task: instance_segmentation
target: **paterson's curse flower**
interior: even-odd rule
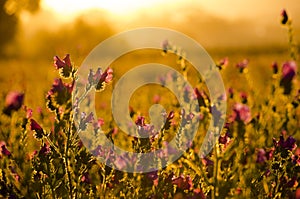
[[[282,67],[282,74],[280,84],[284,89],[284,94],[290,94],[292,87],[292,81],[296,74],[297,70],[297,66],[295,61],[287,61],[289,62],[285,62]]]
[[[54,67],[55,65],[56,69],[59,69],[60,70],[60,74],[65,78],[69,78],[71,76],[73,68],[70,60],[70,56],[68,53],[62,61],[58,56],[55,56],[54,59]]]
[[[2,156],[3,155],[10,157],[11,156],[11,152],[7,149],[5,142],[1,141],[0,144],[0,159]]]
[[[236,103],[233,108],[232,120],[233,119],[235,121],[241,121],[245,123],[247,123],[251,121],[251,113],[249,107],[247,105],[239,103]]]
[[[44,133],[43,134],[43,130],[42,128],[34,119],[30,119],[30,130],[35,131],[35,137],[39,139],[40,139],[42,138]]]
[[[23,103],[24,99],[24,93],[22,93],[15,91],[10,91],[6,97],[5,102],[5,107],[3,111],[3,113],[10,116],[12,112],[12,111],[16,111],[20,109]]]

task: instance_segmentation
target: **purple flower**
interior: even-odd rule
[[[136,125],[141,126],[139,127],[145,126],[145,118],[142,116],[138,116],[137,120],[135,122]]]
[[[158,172],[157,171],[153,171],[151,172],[150,172],[146,174],[147,178],[153,181],[157,179],[158,179]]]
[[[100,90],[104,89],[105,85],[106,84],[111,82],[113,77],[113,71],[109,66],[102,74],[101,68],[98,68],[95,74],[94,73],[92,69],[91,69],[89,74],[88,77],[89,84],[92,86],[96,86],[95,87],[96,90]]]
[[[267,161],[266,154],[266,153],[264,149],[258,149],[257,154],[256,162],[259,163],[265,163],[266,159]]]
[[[70,59],[70,55],[68,53],[62,61],[58,56],[54,56],[54,66],[57,68],[55,69],[59,69],[62,68],[67,67],[71,68],[72,66]]]
[[[283,63],[282,70],[282,79],[284,79],[288,81],[290,81],[294,78],[295,74],[296,76],[297,66],[295,61],[290,61]]]
[[[240,72],[243,72],[244,70],[248,65],[249,61],[246,59],[245,59],[240,62],[236,64],[236,67],[240,69]]]
[[[81,130],[85,130],[87,126],[88,123],[93,123],[94,119],[93,113],[92,112],[88,114],[87,116],[85,112],[83,112],[82,111],[81,116],[79,127]]]
[[[23,103],[24,99],[24,93],[21,93],[17,91],[12,91],[8,93],[5,100],[5,107],[3,111],[3,113],[9,116],[11,115],[12,111],[16,111],[20,109]]]
[[[40,150],[39,153],[40,156],[44,156],[48,154],[49,152],[50,154],[50,148],[45,142],[44,144]]]
[[[229,62],[228,57],[226,57],[220,60],[219,61],[216,65],[220,70],[224,68],[228,65]]]
[[[198,88],[195,88],[194,91],[194,95],[195,97],[198,101],[198,103],[200,107],[202,106],[206,107],[208,103],[209,104],[210,103],[208,95],[203,91],[199,91]]]
[[[35,131],[35,137],[40,139],[42,138],[44,133],[43,134],[43,130],[42,128],[34,119],[30,119],[30,130]]]
[[[90,176],[88,172],[86,172],[82,175],[81,180],[81,181],[85,183],[90,184],[91,182]]]
[[[284,8],[281,12],[281,24],[285,25],[288,21],[288,17],[287,13],[285,9]]]
[[[241,100],[242,98],[242,103],[247,103],[248,100],[248,96],[246,92],[241,92],[240,94]]]
[[[236,103],[233,108],[232,120],[233,119],[235,121],[241,121],[245,123],[245,124],[251,121],[251,113],[249,107],[247,105],[239,103]]]
[[[225,145],[226,146],[230,141],[229,132],[226,132],[224,136],[221,135],[219,138],[219,143]]]
[[[2,154],[3,155],[10,157],[11,156],[11,152],[8,150],[4,141],[1,141],[0,144],[0,158]]]
[[[284,149],[286,149],[291,151],[295,149],[296,149],[297,145],[296,144],[296,140],[291,136],[289,136],[285,141],[283,135],[282,136],[281,134],[280,139],[281,140],[277,141],[273,138],[273,140],[275,147],[280,147]]]
[[[233,88],[229,88],[228,90],[229,98],[233,98],[234,92]]]
[[[188,176],[185,177],[181,175],[181,176],[172,179],[172,184],[177,185],[178,188],[184,190],[188,190],[193,186],[191,178]]]

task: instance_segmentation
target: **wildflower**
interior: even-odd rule
[[[170,47],[168,40],[164,40],[162,43],[162,48],[164,53],[167,53],[167,51]]]
[[[264,149],[258,149],[256,161],[258,163],[263,163],[267,160],[266,155],[266,153]]]
[[[249,107],[247,105],[239,103],[236,103],[233,108],[232,120],[233,119],[235,121],[241,121],[245,123],[245,124],[249,122],[250,122],[251,118],[251,113]]]
[[[228,57],[226,57],[220,60],[219,61],[216,65],[220,70],[224,68],[228,65],[229,61],[228,62]]]
[[[281,24],[284,25],[288,22],[289,19],[287,13],[285,9],[284,8],[281,12]]]
[[[206,107],[207,107],[207,106],[210,102],[208,95],[203,91],[199,91],[198,88],[195,88],[194,91],[194,95],[195,97],[198,101],[199,107],[203,106]]]
[[[239,68],[241,73],[242,73],[247,66],[248,66],[249,61],[246,59],[243,60],[235,65],[237,66],[235,67]]]
[[[12,174],[15,178],[16,181],[19,181],[20,179],[20,177],[16,171],[14,167],[10,166],[9,167],[9,168]]]
[[[193,186],[191,178],[188,176],[185,177],[181,175],[182,176],[180,176],[176,178],[172,179],[172,184],[177,185],[178,188],[184,190],[188,190]]]
[[[242,98],[242,103],[245,103],[243,104],[247,103],[248,100],[248,96],[246,92],[241,92],[240,94],[241,100]]]
[[[145,126],[145,118],[142,116],[138,116],[137,120],[135,121],[136,125],[141,126],[139,127]]]
[[[32,117],[32,113],[33,113],[32,109],[28,108],[30,109],[26,109],[26,118],[29,119]]]
[[[147,178],[153,181],[157,179],[158,179],[158,172],[157,171],[153,171],[151,172],[150,172],[146,174]]]
[[[75,82],[74,81],[70,84],[64,83],[63,84],[62,79],[58,78],[60,79],[54,79],[54,81],[52,85],[52,87],[48,92],[46,97],[48,101],[47,102],[47,107],[52,111],[53,111],[59,107],[58,105],[62,105],[68,100],[72,97],[71,96]]]
[[[233,98],[234,92],[233,88],[229,88],[228,91],[229,97],[232,98]]]
[[[44,144],[41,148],[39,152],[40,157],[41,156],[44,156],[50,153],[50,148],[45,142]]]
[[[60,72],[61,76],[65,78],[69,78],[71,76],[72,72],[72,65],[70,60],[70,56],[68,53],[62,61],[58,56],[55,56],[54,59],[54,66],[57,67],[55,68],[60,70]]]
[[[11,115],[12,111],[16,111],[20,109],[23,103],[24,99],[24,93],[21,93],[17,91],[10,91],[6,97],[5,102],[5,108],[3,109],[3,113],[9,116]]]
[[[221,135],[219,138],[219,143],[225,145],[225,146],[229,143],[230,139],[229,134],[230,136],[229,132],[226,132],[224,136]]]
[[[81,116],[79,127],[81,130],[85,130],[87,126],[87,123],[92,123],[94,121],[94,117],[92,112],[88,115],[87,116],[85,112],[83,112],[82,111]]]
[[[282,79],[284,79],[290,81],[291,81],[296,74],[297,66],[295,61],[290,61],[283,63],[282,70]]]
[[[282,136],[281,134],[280,139],[281,140],[277,141],[273,138],[273,140],[275,147],[280,147],[284,149],[292,151],[293,150],[297,147],[296,142],[296,140],[291,136],[289,136],[285,141],[283,135]]]
[[[85,183],[90,184],[91,182],[90,176],[88,172],[86,172],[82,175],[81,180],[81,181]]]
[[[3,155],[10,157],[11,156],[11,152],[7,149],[5,142],[1,141],[0,144],[0,159],[2,154]]]
[[[34,119],[30,119],[30,130],[35,131],[35,137],[39,139],[41,139],[43,137],[44,133],[43,129],[42,128]]]
[[[66,67],[72,67],[70,59],[70,55],[68,53],[62,61],[58,56],[54,56],[54,65],[56,68],[57,69],[63,68]]]
[[[297,66],[295,61],[288,61],[290,62],[285,62],[282,67],[282,75],[280,83],[280,87],[281,85],[284,89],[284,94],[290,94],[292,87],[292,81],[294,77],[296,74]]]
[[[88,77],[89,86],[94,86],[96,90],[96,91],[100,91],[104,89],[105,85],[111,82],[113,77],[113,71],[109,66],[102,74],[101,68],[98,68],[95,74],[94,73],[92,69],[91,69],[89,74]]]
[[[161,98],[159,95],[154,95],[152,101],[154,102],[152,103],[158,104],[160,102]]]
[[[171,125],[172,121],[171,121],[174,117],[175,116],[174,111],[171,111],[168,115],[166,119],[166,120],[165,124],[163,128],[167,130],[171,127]]]

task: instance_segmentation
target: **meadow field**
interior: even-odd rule
[[[118,22],[112,27],[110,19],[106,18],[98,23],[94,22],[107,15],[91,11],[91,15],[84,14],[73,22],[63,22],[59,25],[57,19],[53,18],[53,26],[40,29],[47,18],[47,12],[38,12],[35,17],[24,13],[19,15],[21,20],[15,38],[1,47],[0,104],[0,198],[147,198],[151,199],[172,198],[176,199],[219,198],[283,198],[300,199],[300,98],[299,47],[299,23],[296,18],[297,14],[284,9],[276,10],[279,3],[270,8],[269,13],[276,13],[277,19],[259,18],[260,14],[253,18],[251,22],[247,19],[225,20],[220,15],[213,17],[206,13],[202,16],[208,20],[199,19],[191,22],[201,9],[190,8],[186,15],[182,14],[191,25],[180,25],[183,18],[178,17],[176,23],[171,23],[171,19],[166,19],[164,23],[157,22],[157,27],[177,28],[202,45],[213,60],[213,71],[218,71],[223,80],[226,95],[219,96],[219,102],[212,101],[208,88],[204,79],[186,58],[190,55],[183,55],[175,41],[165,44],[163,39],[161,49],[143,49],[128,53],[115,60],[108,66],[99,66],[102,70],[91,70],[85,82],[83,94],[78,89],[82,82],[78,81],[81,65],[94,47],[102,41],[119,32],[122,26],[127,31],[131,26],[142,27],[143,23],[135,18],[135,25],[127,25],[126,21]],[[173,73],[163,76],[157,76],[161,85],[144,85],[138,88],[129,99],[128,113],[132,123],[128,123],[124,130],[114,118],[111,110],[119,108],[117,103],[111,108],[112,92],[124,74],[139,65],[153,62],[168,65],[184,76],[182,80]],[[151,122],[150,108],[154,104],[164,106],[165,112],[161,115],[165,121],[158,130]],[[113,146],[140,155],[134,156],[126,155],[120,156],[113,150],[102,143],[106,138]],[[210,135],[208,146],[213,145],[205,156],[198,155],[205,140]],[[144,17],[145,22],[149,27],[163,12],[152,16],[145,12]],[[163,152],[155,155],[153,162],[141,155],[154,152],[162,148]],[[180,91],[179,99],[168,88],[169,84]],[[94,103],[95,112],[86,111],[84,107]],[[189,111],[181,106],[180,99],[192,107]],[[181,81],[188,81],[192,85],[192,89],[182,85]],[[255,22],[270,24],[254,29]],[[136,125],[135,136],[127,134],[132,129],[132,125]],[[221,113],[222,103],[226,104],[227,108],[225,114]],[[207,131],[213,119],[214,132]],[[88,92],[95,92],[94,98],[89,98]],[[180,10],[183,14],[187,6],[181,5]],[[176,155],[176,150],[181,152],[180,157],[173,159]],[[192,106],[193,99],[198,103],[197,108]],[[174,140],[175,146],[169,147],[170,140]],[[197,27],[205,27],[206,31],[198,31]],[[171,15],[173,7],[165,12]],[[195,129],[196,134],[191,139],[191,133]],[[125,96],[120,94],[116,97],[121,99]],[[200,124],[194,129],[194,123]],[[9,6],[7,12],[13,10]],[[217,128],[222,123],[222,129]],[[137,79],[130,83],[135,84]]]

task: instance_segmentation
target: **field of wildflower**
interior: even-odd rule
[[[110,96],[118,78],[124,74],[133,62],[122,56],[110,66],[89,73],[86,90],[95,90],[97,118],[92,114],[79,111],[77,104],[81,99],[74,86],[78,76],[78,65],[73,60],[73,55],[65,54],[46,61],[50,72],[41,71],[38,67],[28,75],[33,81],[22,81],[22,74],[15,74],[21,86],[12,89],[9,85],[2,85],[0,105],[1,109],[0,124],[0,198],[147,198],[151,199],[172,198],[176,199],[217,198],[291,198],[300,199],[300,147],[300,113],[300,74],[298,68],[298,48],[293,37],[293,25],[287,13],[284,9],[281,13],[281,27],[287,30],[289,50],[280,54],[278,58],[268,63],[271,58],[250,56],[235,62],[229,55],[217,60],[214,67],[221,73],[226,89],[227,113],[221,135],[210,153],[204,157],[199,157],[198,152],[215,108],[210,99],[208,90],[201,76],[197,74],[190,63],[176,53],[173,45],[165,44],[160,51],[150,51],[134,52],[130,55],[137,58],[134,63],[136,65],[155,60],[172,66],[193,84],[193,90],[184,90],[184,100],[196,99],[200,110],[189,113],[181,110],[175,97],[162,85],[176,77],[172,74],[160,78],[162,86],[142,87],[135,91],[129,102],[130,117],[138,127],[138,134],[148,134],[148,138],[138,138],[128,135],[119,129],[111,114]],[[93,130],[91,139],[96,141],[100,131],[114,144],[127,150],[139,153],[147,153],[163,147],[175,136],[177,146],[185,144],[189,146],[177,160],[165,167],[145,173],[125,172],[121,170],[142,160],[138,158],[116,158],[113,153],[108,152],[101,146],[78,135],[91,126]],[[166,110],[164,123],[160,131],[156,131],[150,124],[148,110],[151,104],[163,104]],[[194,121],[200,121],[196,136],[191,143],[185,143],[176,133],[179,128],[184,134],[188,133]],[[40,87],[39,82],[34,80],[36,74],[45,74],[38,78],[53,81],[47,88]],[[167,157],[172,155],[172,149],[168,148],[167,152],[160,157],[160,161],[168,161]],[[25,84],[34,89],[36,93],[26,93]],[[98,156],[105,158],[107,165],[97,160]],[[86,150],[87,143],[93,147],[92,151]],[[35,95],[45,100],[36,102]],[[40,107],[34,110],[28,104]],[[255,65],[264,65],[259,70]],[[37,66],[42,63],[31,63]]]

